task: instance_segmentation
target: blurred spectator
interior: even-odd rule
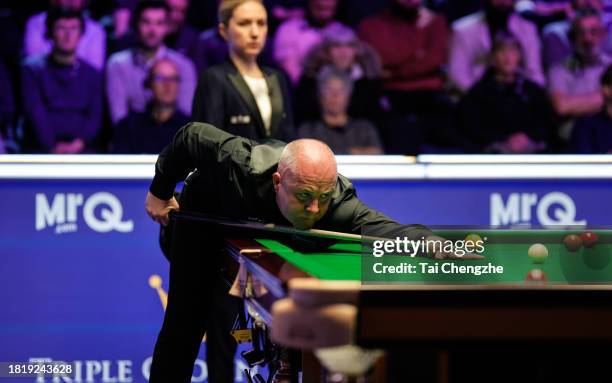
[[[525,78],[521,73],[520,62],[522,58],[521,46],[517,39],[504,32],[499,32],[494,41],[491,56],[491,67],[466,95],[463,99],[460,108],[461,120],[467,147],[471,151],[494,153],[534,153],[546,149],[546,142],[551,136],[553,124],[553,113],[545,90],[535,83]]]
[[[10,132],[13,122],[15,114],[15,105],[12,85],[10,73],[2,61],[0,61],[0,152],[3,148],[3,138],[6,138]]]
[[[77,56],[98,70],[102,70],[105,61],[106,35],[101,25],[96,21],[85,16],[84,31],[77,50]],[[51,44],[50,37],[46,32],[46,26],[45,21],[47,17],[47,12],[42,12],[29,18],[25,27],[24,46],[24,52],[25,56],[38,55],[51,52]],[[85,9],[85,0],[50,0],[51,7],[58,7],[69,8],[81,12]]]
[[[102,118],[102,74],[76,55],[77,49],[84,26],[84,21],[81,13],[75,9],[52,8],[46,17],[47,35],[52,39],[52,53],[40,56],[27,58],[22,69],[22,92],[24,113],[27,126],[24,147],[28,150],[59,154],[70,154],[79,153],[89,149],[101,126]]]
[[[170,9],[168,34],[165,39],[165,42],[167,46],[188,57],[195,62],[197,55],[199,33],[195,28],[185,23],[187,13],[189,6],[189,0],[166,0]]]
[[[144,81],[150,68],[154,62],[162,58],[169,58],[174,61],[179,69],[181,79],[178,102],[179,109],[186,114],[190,115],[196,79],[194,64],[185,56],[167,47],[163,43],[167,30],[169,10],[167,4],[161,0],[147,0],[138,4],[134,15],[137,28],[139,46],[115,53],[108,59],[106,90],[112,123],[116,123],[128,115],[129,111],[144,111],[148,100],[150,100],[150,93],[144,86]]]
[[[219,32],[226,41],[229,49],[229,59],[221,64],[210,68],[200,73],[198,85],[194,99],[192,120],[211,124],[230,133],[249,138],[257,139],[272,137],[287,141],[294,138],[293,116],[288,88],[284,76],[276,70],[258,64],[257,59],[261,53],[267,37],[267,13],[261,0],[223,0],[219,9]]]
[[[541,29],[548,24],[554,23],[566,19],[570,19],[573,17],[572,0],[518,0],[516,3],[515,10],[525,18],[532,21]]]
[[[299,127],[298,134],[300,138],[313,138],[325,142],[337,154],[383,154],[382,146],[376,129],[368,120],[352,119],[347,112],[352,90],[352,81],[346,73],[334,67],[327,67],[322,69],[318,77],[318,93],[321,105],[322,115],[322,120],[305,123]]]
[[[393,0],[390,7],[381,13],[363,21],[359,28],[360,34],[366,43],[371,44],[381,57],[383,68],[384,90],[389,110],[388,119],[382,130],[386,153],[415,154],[420,152],[425,141],[439,141],[455,128],[452,107],[444,90],[445,77],[442,69],[447,60],[448,42],[448,28],[443,17],[424,7],[421,0]]]
[[[281,67],[288,75],[293,85],[298,82],[303,70],[303,60],[309,50],[321,42],[323,38],[323,34],[327,28],[346,29],[351,29],[335,20],[338,0],[309,0],[308,4],[306,17],[290,19],[281,24],[278,29],[274,41],[274,57]]]
[[[158,153],[170,143],[177,130],[190,121],[189,117],[177,110],[176,104],[180,81],[180,74],[174,62],[167,58],[158,60],[151,68],[144,84],[152,91],[152,99],[145,112],[131,112],[115,126],[114,131],[113,145],[112,149],[114,153]]]
[[[543,60],[546,68],[550,68],[555,65],[559,64],[566,60],[571,54],[573,49],[571,45],[570,34],[571,18],[553,23],[545,27],[542,34],[543,50]],[[604,7],[603,0],[572,0],[573,5],[571,15],[573,19],[574,13],[586,9],[591,8],[601,13]],[[604,22],[605,36],[602,45],[602,49],[608,54],[612,53],[612,31]]]
[[[498,31],[506,31],[514,35],[522,45],[524,73],[526,77],[540,85],[544,85],[544,76],[542,70],[540,44],[538,32],[534,24],[524,19],[513,11],[515,0],[484,0],[484,7],[482,11],[467,16],[454,22],[452,27],[453,33],[450,47],[449,70],[449,78],[460,91],[467,91],[477,80],[481,78],[487,67],[487,61],[490,53],[492,36],[495,36]]]
[[[600,89],[600,78],[610,59],[602,53],[601,44],[605,32],[599,12],[593,9],[586,9],[579,12],[572,23],[570,32],[574,48],[573,54],[562,63],[552,67],[549,72],[549,91],[556,113],[563,117],[573,117],[591,114],[598,112],[604,103]]]
[[[612,153],[612,66],[608,66],[601,78],[601,89],[604,100],[604,106],[600,112],[595,115],[584,117],[577,119],[572,133],[571,144],[571,148],[574,153],[591,154]]]
[[[390,8],[382,13],[367,19],[359,26],[360,35],[364,41],[372,45],[379,54],[382,61],[385,79],[384,88],[392,93],[394,98],[403,99],[407,93],[417,91],[442,91],[444,83],[444,76],[441,68],[447,59],[448,31],[444,18],[422,6],[422,0],[394,0]],[[397,104],[405,104],[399,100]]]
[[[381,65],[377,53],[369,46],[358,39],[353,31],[342,28],[339,32],[333,28],[329,28],[326,32],[323,42],[311,50],[304,60],[304,72],[295,92],[296,118],[299,122],[310,121],[321,118],[317,86],[317,77],[322,67],[332,66],[348,74],[353,82],[353,90],[349,104],[348,114],[356,118],[363,118],[373,121],[379,122],[381,113],[380,103],[381,91],[380,77],[381,73]]]

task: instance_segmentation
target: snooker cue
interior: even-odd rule
[[[277,233],[312,237],[316,238],[342,240],[355,242],[360,241],[365,241],[384,240],[384,238],[373,237],[356,234],[339,232],[317,229],[302,230],[291,227],[255,221],[229,219],[225,217],[220,217],[207,215],[195,212],[170,210],[169,215],[171,220],[185,219],[186,220],[192,220],[240,229],[246,229]]]

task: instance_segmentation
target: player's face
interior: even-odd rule
[[[175,65],[167,61],[161,61],[154,66],[151,81],[151,89],[155,102],[162,105],[170,106],[175,105],[178,94],[180,81],[180,75]]]
[[[598,52],[601,43],[604,36],[605,31],[600,18],[595,16],[593,17],[586,17],[578,21],[575,37],[576,48],[578,53],[586,57],[590,57]]]
[[[496,50],[493,54],[493,66],[496,72],[506,75],[510,75],[516,73],[520,64],[521,54],[519,50],[516,46],[510,45],[506,45]]]
[[[267,13],[264,7],[261,3],[254,1],[248,1],[235,8],[227,26],[220,24],[220,30],[221,34],[226,40],[231,50],[240,57],[249,58],[256,58],[264,47],[268,30],[267,17]]]
[[[65,54],[70,54],[76,51],[81,35],[81,23],[79,19],[75,18],[67,18],[65,19],[59,19],[54,25],[52,33],[52,39],[55,50]]]
[[[335,78],[331,78],[324,83],[320,92],[320,96],[321,106],[324,113],[337,115],[338,114],[345,114],[347,110],[349,99],[349,91],[342,80]]]
[[[173,33],[178,31],[181,28],[185,21],[188,8],[188,0],[167,0],[167,3],[170,8],[169,21],[169,31]]]
[[[355,61],[356,51],[352,45],[348,44],[336,44],[331,46],[329,51],[331,60],[334,66],[341,70],[347,70],[351,68]]]
[[[326,214],[330,204],[332,194],[336,185],[337,175],[334,169],[320,169],[319,173],[315,168],[310,170],[306,169],[302,170],[299,175],[294,174],[289,170],[285,171],[284,174],[276,173],[273,176],[274,188],[275,186],[277,204],[282,214],[294,227],[304,230],[309,229]]]
[[[138,22],[138,33],[140,42],[144,48],[153,49],[158,47],[162,44],[167,32],[168,16],[165,9],[150,8],[143,11]]]
[[[310,12],[314,19],[323,24],[327,23],[335,17],[337,5],[337,0],[310,0],[308,4]]]

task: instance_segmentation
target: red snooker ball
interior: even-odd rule
[[[548,279],[547,278],[546,274],[540,269],[534,269],[530,270],[525,279],[526,281],[531,282],[544,282]]]
[[[595,245],[598,239],[597,235],[594,233],[590,231],[584,231],[586,232],[582,233],[580,237],[585,247],[589,248]]]

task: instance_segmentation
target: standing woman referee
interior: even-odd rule
[[[192,120],[208,123],[232,134],[253,139],[274,138],[289,142],[294,138],[293,119],[288,88],[284,76],[274,69],[260,66],[256,60],[264,47],[268,32],[267,13],[262,0],[222,0],[219,7],[219,33],[227,41],[229,50],[229,59],[224,63],[204,70],[200,75],[194,99]]]

